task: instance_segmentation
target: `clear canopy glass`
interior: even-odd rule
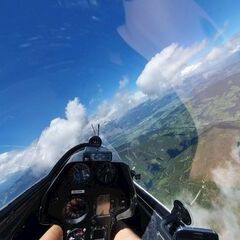
[[[240,165],[240,38],[239,31],[240,15],[240,1],[174,0],[78,0],[24,1],[5,1],[0,8],[0,190],[0,207],[2,208],[45,176],[68,149],[81,142],[85,142],[96,130],[91,127],[101,124],[100,133],[106,146],[114,150],[116,160],[124,161],[143,176],[139,184],[169,207],[174,199],[178,198],[186,202],[192,210],[195,224],[216,229],[220,234],[222,239],[237,239],[239,235]]]

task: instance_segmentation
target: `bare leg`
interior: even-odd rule
[[[39,239],[42,240],[62,240],[63,238],[63,232],[61,228],[62,227],[56,226],[58,225],[53,225],[52,227],[48,229],[48,231]],[[142,240],[129,228],[124,228],[118,232],[114,238],[114,240]]]
[[[42,240],[62,240],[63,238],[63,232],[61,228],[62,227],[56,226],[58,225],[53,225],[52,227],[48,229],[48,231],[39,239]]]
[[[120,230],[115,236],[114,240],[141,240],[132,230],[128,228],[123,228],[125,229]]]

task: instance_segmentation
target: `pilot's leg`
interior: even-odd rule
[[[124,221],[118,221],[113,225],[112,232],[112,240],[141,240],[134,232]]]
[[[63,232],[61,228],[62,227],[56,226],[58,225],[53,225],[53,226],[49,228],[47,232],[39,239],[42,240],[62,240],[63,238]]]
[[[114,240],[141,240],[132,230],[128,228],[125,228],[121,230],[115,235]]]
[[[61,228],[62,227],[56,226],[58,225],[54,225],[39,239],[42,240],[59,240],[63,239],[63,232]],[[114,240],[141,240],[130,228],[126,227],[120,229],[116,234],[114,238]]]

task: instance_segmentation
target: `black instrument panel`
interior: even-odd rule
[[[122,219],[131,217],[134,213],[136,195],[129,167],[124,163],[104,161],[90,161],[88,162],[72,162],[68,163],[52,184],[43,198],[40,214],[41,222],[51,224],[56,223],[61,225],[70,236],[78,228],[78,234],[82,235],[82,239],[96,239],[92,237],[103,228],[106,235],[109,227],[113,219]]]

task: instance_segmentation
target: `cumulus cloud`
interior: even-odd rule
[[[97,113],[96,114],[91,121],[96,122],[103,124],[121,117],[122,116],[129,110],[143,102],[148,98],[145,94],[140,91],[137,91],[133,92],[123,89],[121,90],[115,94],[113,98],[109,101],[106,100],[101,103],[98,107]]]
[[[191,46],[185,48],[175,43],[172,44],[165,48],[159,53],[154,56],[147,64],[141,74],[138,78],[136,83],[140,90],[144,93],[148,95],[160,95],[169,88],[173,85],[176,85],[178,80],[176,77],[191,59],[205,48],[207,44],[207,40],[203,40],[202,42],[194,44]]]
[[[79,143],[81,138],[84,133],[84,130],[88,122],[88,119],[86,115],[86,111],[83,105],[78,102],[80,101],[76,98],[67,104],[65,111],[65,118],[59,118],[53,119],[48,127],[43,131],[38,140],[37,140],[30,146],[24,150],[8,152],[6,153],[0,154],[0,173],[1,171],[0,182],[2,183],[11,178],[11,176],[17,173],[23,172],[28,169],[32,171],[34,175],[40,175],[47,171],[56,163],[63,153],[71,147]]]
[[[240,35],[236,35],[222,45],[211,49],[209,41],[205,40],[187,47],[182,46],[177,43],[173,43],[154,56],[146,65],[136,82],[139,89],[145,94],[149,96],[161,96],[168,90],[173,88],[180,96],[184,101],[184,94],[181,90],[182,83],[187,79],[197,74],[203,74],[203,78],[209,78],[213,73],[232,62],[231,58],[237,53],[240,52]]]

